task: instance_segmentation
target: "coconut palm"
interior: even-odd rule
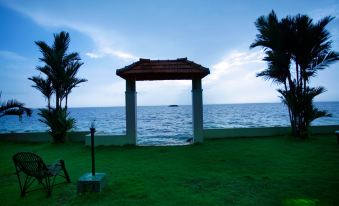
[[[29,79],[35,83],[33,87],[37,89],[45,96],[48,101],[48,110],[42,109],[39,114],[42,118],[40,121],[46,124],[50,128],[50,132],[56,142],[63,142],[65,138],[67,131],[71,129],[75,126],[75,122],[72,118],[68,117],[67,109],[68,97],[72,90],[81,83],[88,80],[76,77],[78,70],[84,64],[79,61],[81,60],[77,52],[67,53],[70,41],[69,33],[63,31],[54,35],[54,44],[51,46],[42,41],[37,41],[35,42],[42,54],[41,60],[45,65],[36,67],[36,69],[46,77],[34,76]],[[55,108],[51,108],[50,102],[52,95],[55,95]],[[65,106],[63,109],[63,100],[65,100]]]
[[[258,18],[255,24],[259,32],[256,39],[250,48],[259,46],[264,48],[266,54],[264,61],[268,62],[268,68],[256,75],[268,79],[272,79],[275,83],[284,85],[283,89],[278,89],[283,101],[288,107],[292,130],[294,136],[304,137],[308,137],[308,128],[312,120],[321,117],[330,115],[325,111],[320,111],[314,107],[313,101],[314,97],[326,91],[323,87],[312,88],[308,86],[310,78],[315,76],[319,70],[324,69],[334,62],[339,60],[339,53],[331,50],[330,34],[325,28],[333,18],[329,16],[322,19],[316,23],[308,16],[299,14],[294,17],[287,17],[279,21],[273,10],[268,16],[262,16]],[[294,64],[294,68],[290,67]]]
[[[295,130],[294,117],[294,108],[290,105],[293,99],[287,100],[288,92],[289,88],[294,88],[294,83],[291,76],[290,69],[291,62],[290,41],[289,37],[291,29],[290,27],[291,23],[289,19],[284,19],[280,23],[274,11],[273,11],[267,16],[262,16],[258,18],[255,24],[259,32],[255,41],[250,46],[250,48],[258,47],[259,46],[263,47],[266,55],[263,60],[268,63],[268,68],[261,72],[257,74],[257,77],[262,77],[267,80],[271,79],[275,83],[279,85],[283,84],[284,88],[278,91],[282,96],[283,102],[287,105],[290,119],[291,126],[293,131]]]
[[[314,107],[313,102],[314,97],[326,91],[323,87],[313,88],[308,87],[310,78],[315,76],[319,70],[325,69],[327,67],[332,63],[339,60],[339,53],[331,50],[330,34],[325,28],[334,18],[329,16],[322,19],[314,24],[312,19],[305,15],[298,15],[294,17],[293,41],[294,39],[293,45],[292,58],[294,62],[296,62],[295,70],[297,75],[296,80],[296,89],[300,96],[298,103],[299,109],[302,115],[299,116],[300,128],[301,135],[307,136],[307,129],[313,119],[323,116],[330,116],[326,111],[320,111]]]
[[[40,60],[46,64],[41,67],[37,67],[37,71],[38,70],[47,76],[47,77],[51,82],[52,87],[55,94],[55,100],[56,98],[55,107],[57,110],[61,109],[62,101],[65,96],[64,95],[65,91],[64,91],[66,79],[69,78],[66,73],[66,68],[70,66],[74,62],[80,61],[79,54],[75,52],[68,54],[67,51],[69,46],[70,40],[69,34],[63,31],[58,34],[54,34],[54,42],[52,46],[47,45],[44,41],[35,41],[36,44],[39,48],[43,56]]]
[[[0,101],[0,118],[1,117],[9,115],[14,115],[19,116],[20,119],[24,113],[25,114],[28,116],[31,116],[32,112],[32,110],[26,107],[24,107],[24,103],[22,103],[16,100],[12,99],[13,100],[10,100],[3,102]],[[1,91],[0,93],[0,99],[1,101]]]

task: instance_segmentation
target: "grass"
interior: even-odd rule
[[[333,135],[327,136],[316,136],[306,141],[300,141],[285,137],[230,139],[207,141],[203,144],[198,145],[171,147],[96,147],[96,154],[97,172],[106,172],[108,176],[108,184],[101,193],[76,194],[76,180],[84,173],[90,171],[90,148],[81,144],[69,143],[61,145],[49,144],[32,144],[0,142],[0,204],[9,205],[153,205],[254,205],[258,206],[271,205],[284,205],[288,206],[301,205],[339,205],[339,148]],[[29,151],[37,153],[47,162],[53,162],[57,159],[64,159],[72,180],[72,184],[63,184],[55,187],[51,198],[46,198],[44,191],[29,192],[25,198],[20,198],[18,184],[11,158],[13,154],[20,151]]]

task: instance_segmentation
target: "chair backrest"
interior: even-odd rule
[[[15,166],[25,173],[30,176],[33,176],[39,178],[43,177],[48,170],[47,167],[43,161],[42,158],[35,154],[30,152],[19,152],[13,156],[13,159]]]

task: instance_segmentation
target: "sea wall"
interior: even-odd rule
[[[291,133],[291,128],[289,127],[262,127],[260,128],[237,128],[215,129],[204,129],[204,139],[215,139],[222,138],[243,137],[253,137],[274,136],[278,136],[287,135]],[[339,125],[331,125],[329,126],[312,126],[310,130],[312,135],[329,134],[334,134],[335,130],[339,130]]]
[[[48,132],[29,132],[27,133],[1,133],[0,136],[0,140],[15,142],[33,142],[31,143],[38,142],[52,142],[52,138]],[[88,132],[82,131],[84,132],[70,132],[67,137],[69,141],[74,142],[84,142],[85,140],[85,136],[90,133]]]
[[[241,137],[255,137],[276,136],[280,136],[287,135],[291,132],[289,127],[264,127],[260,128],[238,128],[216,129],[204,129],[203,132],[204,139],[232,138]],[[0,134],[0,141],[23,142],[52,142],[51,136],[46,132],[33,132],[29,133],[10,133]],[[95,136],[95,146],[104,145],[117,145],[121,146],[127,144],[127,139],[125,135],[114,135],[110,134],[97,133]],[[68,136],[68,140],[72,142],[83,142],[87,145],[90,145],[90,136],[89,131],[83,131],[79,132],[70,132]],[[311,134],[315,135],[326,134],[334,134],[335,130],[339,130],[339,125],[333,125],[329,126],[311,126]]]
[[[41,143],[52,142],[52,138],[49,133],[45,132],[32,132],[28,133],[7,133],[1,134],[0,132],[0,141],[20,142],[37,143]],[[95,134],[95,146],[104,145],[106,146],[111,145],[116,145],[121,146],[126,144],[127,143],[127,139],[125,135],[116,135],[108,134],[99,133]],[[79,132],[70,132],[68,135],[67,139],[72,142],[83,142],[86,144],[85,145],[89,146],[91,142],[90,137],[90,132],[85,131],[81,131]]]
[[[127,139],[126,135],[121,135],[103,134],[96,134],[95,137],[94,145],[97,146],[101,146],[99,145],[106,146],[113,145],[122,146],[127,144]],[[89,134],[85,136],[85,144],[86,146],[90,146],[91,144],[91,135]]]

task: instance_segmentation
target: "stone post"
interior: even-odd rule
[[[192,103],[193,129],[193,138],[195,143],[198,142],[202,143],[203,141],[203,108],[202,93],[201,78],[194,78],[196,79],[192,79]]]
[[[136,85],[136,81],[133,79],[127,79],[126,82],[126,90],[125,94],[126,108],[126,129],[127,143],[132,145],[136,145],[137,131],[137,126],[136,115],[137,109],[136,111],[137,100]]]

